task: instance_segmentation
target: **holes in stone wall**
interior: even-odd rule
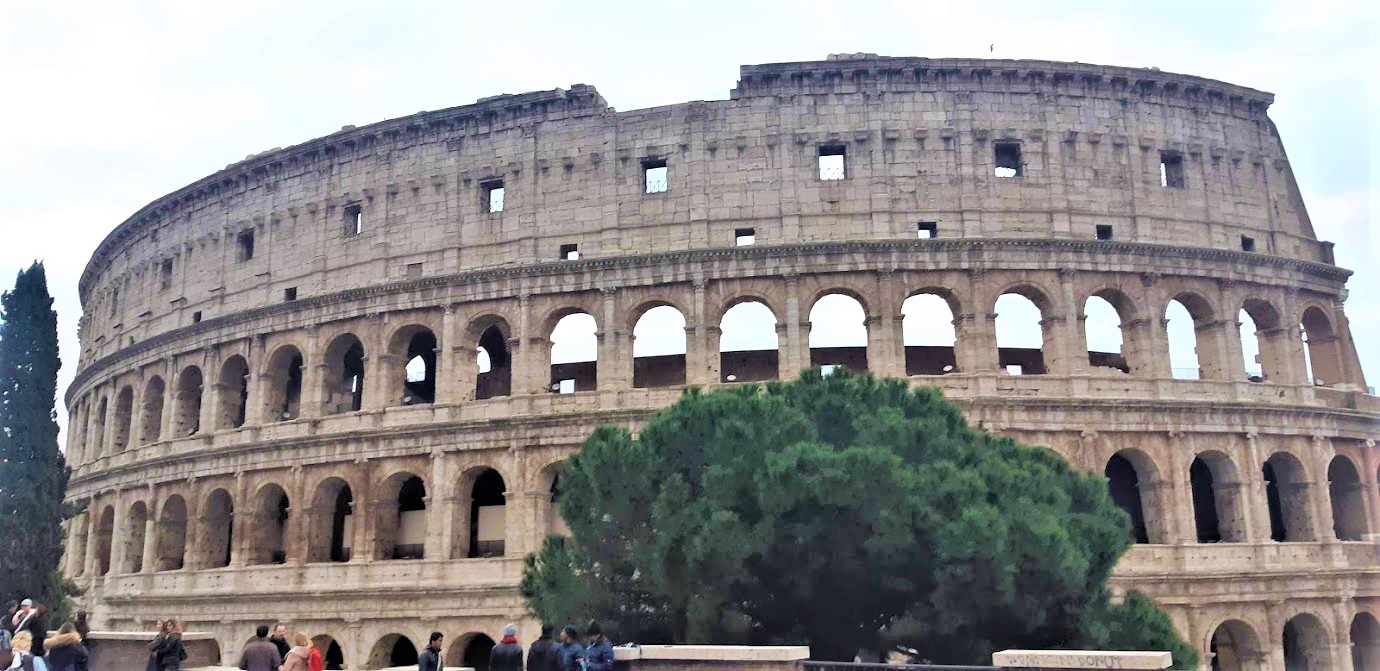
[[[342,210],[342,223],[345,237],[355,237],[363,233],[364,229],[364,220],[363,207],[362,203],[356,202],[346,205]]]
[[[645,193],[650,194],[667,192],[668,188],[668,165],[666,159],[648,158],[642,160],[642,168],[644,180]]]
[[[735,230],[735,246],[741,247],[755,245],[756,237],[754,228],[739,228]]]
[[[237,255],[237,260],[241,262],[249,261],[254,258],[255,250],[255,233],[253,229],[241,231],[236,235]]]
[[[490,213],[497,213],[504,211],[505,201],[505,191],[503,179],[496,179],[483,182],[480,184],[481,194],[481,210]]]
[[[846,147],[842,145],[824,145],[818,147],[817,160],[819,180],[831,181],[842,180],[846,178],[848,173],[846,155]]]
[[[994,176],[1001,178],[1011,178],[1023,176],[1023,166],[1021,144],[1015,141],[998,141],[993,144],[994,158]]]

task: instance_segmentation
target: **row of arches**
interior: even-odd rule
[[[1380,622],[1372,613],[1362,611],[1350,620],[1345,640],[1332,636],[1322,618],[1310,612],[1302,612],[1290,617],[1272,640],[1263,640],[1256,627],[1241,619],[1227,619],[1213,629],[1206,643],[1206,664],[1215,671],[1262,671],[1269,668],[1283,668],[1289,671],[1324,671],[1343,667],[1345,660],[1333,656],[1348,647],[1352,669],[1361,670],[1380,668]],[[1333,640],[1343,640],[1348,643],[1341,646],[1333,645]]]
[[[508,553],[508,485],[496,468],[475,467],[464,471],[457,483],[452,529],[435,532],[432,528],[443,516],[431,515],[434,501],[422,476],[401,470],[370,486],[370,504],[361,505],[360,485],[338,476],[327,477],[315,485],[306,504],[294,503],[285,487],[272,482],[261,485],[240,510],[228,489],[217,486],[191,508],[181,494],[171,494],[161,501],[155,521],[145,500],[130,504],[118,521],[115,504],[96,506],[89,541],[78,531],[71,547],[76,556],[86,556],[89,569],[98,575],[221,568],[237,564],[253,566],[287,563],[292,556],[309,563],[424,559],[435,536],[448,533],[454,539],[449,559],[505,557]],[[537,512],[543,521],[542,535],[566,533],[557,510],[560,462],[548,466],[538,478],[542,493]]]
[[[1321,520],[1315,514],[1313,497],[1322,495],[1314,486],[1304,465],[1295,455],[1284,451],[1275,452],[1259,467],[1258,480],[1240,470],[1228,454],[1214,449],[1197,454],[1189,466],[1186,481],[1193,524],[1178,540],[1172,537],[1170,518],[1174,508],[1168,497],[1173,484],[1166,480],[1152,459],[1142,451],[1129,449],[1116,452],[1107,460],[1104,471],[1112,501],[1130,516],[1132,542],[1140,544],[1170,544],[1179,540],[1203,543],[1236,543],[1252,541],[1253,534],[1264,540],[1267,529],[1252,531],[1251,508],[1263,503],[1269,539],[1278,542],[1318,542],[1330,537],[1343,541],[1361,541],[1372,531],[1360,474],[1351,458],[1339,454],[1330,461],[1327,471],[1327,491],[1332,527],[1328,533],[1316,527]],[[1263,489],[1264,500],[1260,502],[1252,492],[1254,484]]]

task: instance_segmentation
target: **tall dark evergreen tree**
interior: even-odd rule
[[[55,575],[62,552],[63,499],[68,478],[67,466],[57,444],[58,430],[55,414],[56,381],[59,365],[56,316],[42,263],[36,262],[18,275],[14,289],[0,296],[0,600],[34,597],[47,604],[62,600]]]

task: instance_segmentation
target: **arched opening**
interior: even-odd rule
[[[550,482],[544,489],[546,493],[543,515],[544,522],[543,527],[545,535],[566,537],[571,534],[560,512],[560,502],[562,482],[561,473],[565,465],[564,461],[547,467],[543,476],[542,483]]]
[[[123,565],[120,572],[127,574],[138,573],[143,570],[143,552],[149,515],[147,505],[142,501],[138,501],[131,506],[125,524],[126,529],[123,552],[124,556]]]
[[[1281,380],[1286,349],[1287,329],[1281,328],[1279,312],[1268,303],[1260,300],[1247,300],[1239,312],[1241,346],[1247,379],[1254,382]]]
[[[1214,450],[1197,455],[1190,467],[1190,484],[1194,510],[1196,534],[1198,543],[1233,542],[1242,542],[1246,541],[1245,524],[1245,511],[1240,495],[1241,485],[1236,467],[1226,454]]]
[[[478,373],[476,383],[476,399],[484,399],[511,395],[512,360],[508,345],[508,328],[506,323],[497,321],[483,330],[478,340],[477,359]]]
[[[1364,611],[1358,613],[1353,619],[1350,628],[1351,651],[1354,669],[1358,671],[1367,671],[1380,669],[1380,623],[1373,614]]]
[[[132,386],[125,385],[117,394],[116,400],[112,440],[114,453],[121,452],[128,448],[133,419],[134,392]]]
[[[68,462],[74,466],[83,464],[89,457],[86,448],[87,432],[90,426],[91,414],[89,400],[83,397],[73,409],[69,425],[71,445],[67,455]]]
[[[108,398],[102,397],[98,403],[94,418],[87,439],[87,453],[91,459],[101,458],[104,452],[105,425],[108,412]]]
[[[1176,379],[1204,379],[1220,377],[1220,353],[1214,334],[1213,314],[1210,305],[1200,295],[1182,292],[1168,303],[1164,315],[1172,377]]]
[[[907,298],[902,305],[902,326],[906,368],[906,375],[941,375],[957,372],[955,317],[955,308],[951,305],[949,296],[922,291]]]
[[[178,377],[177,392],[175,398],[173,430],[174,437],[185,437],[194,435],[200,431],[200,417],[202,402],[203,380],[201,370],[195,366],[187,366]]]
[[[188,516],[185,500],[181,496],[172,495],[163,504],[159,518],[155,571],[181,570],[184,565],[186,547]]]
[[[146,445],[158,442],[161,438],[162,420],[164,406],[165,384],[161,377],[154,376],[145,384],[140,422],[140,430],[141,442]]]
[[[289,345],[278,348],[269,358],[266,376],[263,381],[266,387],[264,414],[266,422],[275,422],[295,419],[301,417],[301,400],[304,372],[304,357],[296,347]]]
[[[203,525],[202,542],[198,546],[200,557],[196,565],[200,568],[219,568],[228,566],[231,560],[232,540],[234,533],[234,508],[231,496],[225,489],[217,489],[208,496],[201,519]]]
[[[367,664],[369,669],[383,669],[397,667],[411,666],[415,667],[418,663],[418,651],[414,644],[406,637],[400,634],[390,634],[380,639],[372,648]]]
[[[1143,453],[1133,450],[1121,450],[1109,459],[1103,473],[1108,481],[1109,492],[1114,503],[1128,514],[1131,526],[1130,531],[1132,542],[1139,544],[1164,542],[1160,513],[1162,509],[1159,499],[1158,474],[1152,462]]]
[[[362,408],[365,384],[365,353],[362,343],[353,334],[343,334],[334,339],[327,348],[325,356],[326,365],[324,411],[327,415],[358,411]]]
[[[684,385],[686,381],[686,321],[681,311],[670,305],[659,305],[646,310],[636,322],[633,329],[633,386],[639,388],[677,386]]]
[[[107,506],[98,520],[96,539],[97,575],[102,576],[109,574],[111,567],[112,546],[114,527],[114,508]]]
[[[830,293],[819,298],[810,309],[809,322],[810,367],[827,371],[839,366],[860,371],[868,369],[868,341],[867,314],[861,302],[852,296],[838,293]]]
[[[377,527],[375,560],[423,559],[427,524],[426,516],[427,500],[425,484],[420,477],[407,473],[399,473],[390,477],[382,486],[380,499],[382,507],[377,516]]]
[[[308,536],[308,562],[345,562],[350,560],[353,534],[353,500],[351,488],[343,479],[332,477],[317,486],[313,501]]]
[[[1130,311],[1129,299],[1119,292],[1108,289],[1089,296],[1084,305],[1083,324],[1089,366],[1095,369],[1115,369],[1127,374],[1131,374],[1131,366],[1126,355],[1124,346],[1126,337],[1125,323]]]
[[[551,347],[550,390],[556,393],[571,393],[597,389],[597,359],[598,341],[596,320],[590,315],[581,311],[562,316],[550,332]]]
[[[748,300],[733,305],[726,310],[720,322],[720,382],[745,382],[777,379],[779,374],[779,351],[777,321],[773,312],[763,302]]]
[[[506,524],[506,487],[503,479],[497,471],[492,469],[484,469],[475,479],[471,493],[469,550],[468,556],[472,558],[487,557],[502,557],[505,552]]]
[[[285,535],[289,514],[289,499],[283,488],[276,484],[268,484],[261,489],[256,499],[254,514],[255,527],[252,533],[248,561],[249,565],[276,564],[286,563],[285,545]]]
[[[246,360],[241,355],[235,355],[228,358],[221,368],[218,383],[219,409],[215,425],[217,429],[231,429],[243,427],[247,417],[247,403],[250,373]]]
[[[1300,324],[1304,341],[1305,364],[1310,383],[1320,386],[1333,386],[1346,381],[1343,372],[1341,342],[1335,333],[1330,320],[1324,312],[1316,306],[1310,306],[1304,310]]]
[[[390,390],[390,401],[404,405],[432,404],[436,398],[438,341],[432,330],[419,326],[401,329],[393,338],[389,351],[405,364]]]
[[[1309,613],[1302,613],[1289,620],[1284,627],[1282,641],[1285,669],[1289,671],[1320,671],[1332,668],[1327,631],[1318,618]]]
[[[489,671],[491,652],[495,645],[494,640],[482,633],[473,633],[462,636],[448,648],[446,656],[446,667],[471,668],[477,671]]]
[[[1211,658],[1211,670],[1216,671],[1257,671],[1263,660],[1258,637],[1253,629],[1247,624],[1239,620],[1228,620],[1220,625],[1214,630],[1209,646]]]
[[[343,671],[345,662],[342,648],[332,635],[322,634],[312,638],[312,645],[321,653],[324,668],[328,671]]]
[[[1047,300],[1035,290],[1026,288],[1006,293],[1000,296],[995,304],[996,319],[995,324],[999,367],[1010,375],[1038,375],[1048,373],[1043,349],[1048,336],[1045,330],[1043,306],[1048,306]]]
[[[1363,490],[1358,472],[1351,460],[1344,456],[1335,456],[1328,467],[1328,483],[1335,535],[1338,540],[1347,541],[1360,541],[1368,532],[1368,528]]]
[[[1303,542],[1316,540],[1309,508],[1309,488],[1302,465],[1297,458],[1286,452],[1277,452],[1268,459],[1262,469],[1271,526],[1271,538],[1277,542]]]

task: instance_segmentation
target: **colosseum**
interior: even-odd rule
[[[1020,60],[891,58],[855,53],[812,62],[744,66],[728,98],[616,113],[591,85],[512,95],[358,127],[250,157],[150,203],[114,229],[95,250],[81,279],[80,369],[66,394],[71,499],[85,512],[69,522],[64,571],[81,585],[96,628],[143,630],[165,615],[212,634],[230,659],[256,623],[275,619],[313,635],[334,668],[375,669],[408,662],[433,628],[447,633],[447,663],[483,667],[501,625],[516,620],[526,641],[537,633],[516,588],[525,555],[562,527],[554,506],[561,463],[597,424],[635,426],[691,386],[794,377],[800,369],[841,365],[940,387],[979,426],[1055,450],[1080,468],[1106,475],[1115,501],[1130,513],[1136,542],[1114,573],[1114,591],[1140,590],[1158,600],[1210,669],[1380,669],[1379,400],[1366,386],[1343,308],[1348,275],[1314,232],[1263,91],[1159,70]]]

